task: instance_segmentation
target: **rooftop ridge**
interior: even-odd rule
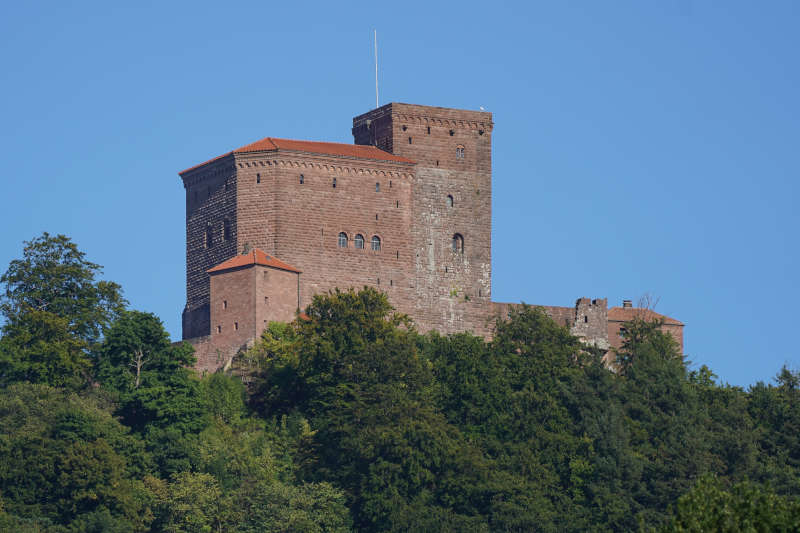
[[[210,274],[216,273],[237,268],[259,265],[297,273],[301,273],[302,271],[256,248],[246,254],[238,255],[215,266],[207,271]]]
[[[178,172],[181,175],[230,155],[240,153],[269,152],[283,151],[305,153],[374,161],[382,161],[409,164],[416,164],[413,160],[386,152],[374,146],[340,143],[325,141],[314,141],[285,139],[273,137],[266,137],[257,141],[250,143]]]

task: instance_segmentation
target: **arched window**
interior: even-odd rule
[[[348,247],[348,237],[346,233],[342,232],[340,232],[338,236],[338,246],[344,248]]]
[[[304,175],[302,174],[300,174],[299,182],[300,184],[304,184]]]
[[[454,200],[452,195],[448,195],[446,201],[447,208],[448,207],[453,207],[454,203]]]
[[[379,237],[377,236],[373,236],[371,240],[371,249],[374,251],[380,251],[381,247],[381,241]]]
[[[456,147],[456,158],[459,159],[464,159],[465,157],[465,147],[460,145]]]
[[[462,235],[457,233],[453,235],[452,242],[452,248],[453,252],[459,253],[463,254],[464,250],[464,241]]]
[[[207,224],[205,235],[205,247],[210,249],[213,245],[213,229],[211,224]]]
[[[354,239],[355,247],[357,249],[363,249],[364,247],[364,238],[361,234],[357,234]]]

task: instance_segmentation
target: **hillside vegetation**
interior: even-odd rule
[[[708,367],[692,368],[657,323],[629,322],[615,373],[603,366],[600,354],[586,347],[538,309],[522,306],[497,325],[491,342],[467,333],[446,336],[417,333],[407,317],[395,315],[384,294],[370,288],[319,295],[305,311],[309,319],[271,325],[253,349],[237,358],[230,373],[199,376],[189,368],[195,359],[189,345],[170,343],[160,319],[149,313],[129,309],[118,285],[98,279],[101,271],[66,237],[45,234],[29,242],[2,277],[0,357],[0,530],[26,532],[330,532],[363,531],[461,532],[512,531],[797,531],[800,525],[800,373],[781,368],[773,384],[757,383],[746,390],[717,382]]]

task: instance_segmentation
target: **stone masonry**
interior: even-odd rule
[[[183,313],[183,338],[195,345],[202,370],[216,370],[260,334],[270,320],[290,321],[318,294],[337,288],[372,286],[386,293],[396,310],[412,317],[420,331],[437,330],[443,333],[466,331],[489,337],[494,318],[506,315],[511,305],[491,302],[491,137],[494,123],[490,112],[391,103],[353,118],[354,145],[266,138],[180,172],[186,192],[186,275],[187,303]],[[624,317],[627,311],[608,310],[606,299],[579,298],[574,307],[543,307],[546,312],[588,343],[607,349],[619,343],[621,322],[611,317]],[[682,323],[664,316],[670,331],[682,345]]]

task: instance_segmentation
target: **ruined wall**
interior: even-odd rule
[[[417,161],[417,167],[413,182],[412,223],[413,294],[414,306],[412,315],[420,330],[436,329],[444,333],[468,330],[482,335],[487,332],[488,307],[491,300],[491,135],[492,125],[490,113],[393,103],[354,118],[353,133],[356,144],[374,144],[380,147],[391,147],[392,153]],[[454,251],[453,239],[457,234],[460,242]]]
[[[607,350],[609,346],[608,335],[608,316],[607,299],[599,299],[579,298],[574,307],[548,306],[533,305],[532,307],[540,308],[559,325],[568,328],[572,334],[578,337],[586,343]],[[511,310],[522,304],[493,302],[490,313],[496,318],[507,319]]]
[[[207,270],[236,254],[236,175],[233,163],[233,156],[227,156],[181,173],[186,193],[186,279],[187,301],[182,318],[184,339],[202,336],[210,334],[209,281]],[[230,231],[225,233],[226,219]],[[207,243],[207,231],[210,239]]]
[[[605,350],[609,349],[608,332],[608,312],[607,299],[597,299],[581,298],[576,301],[574,325],[571,328],[571,333],[588,343]]]

